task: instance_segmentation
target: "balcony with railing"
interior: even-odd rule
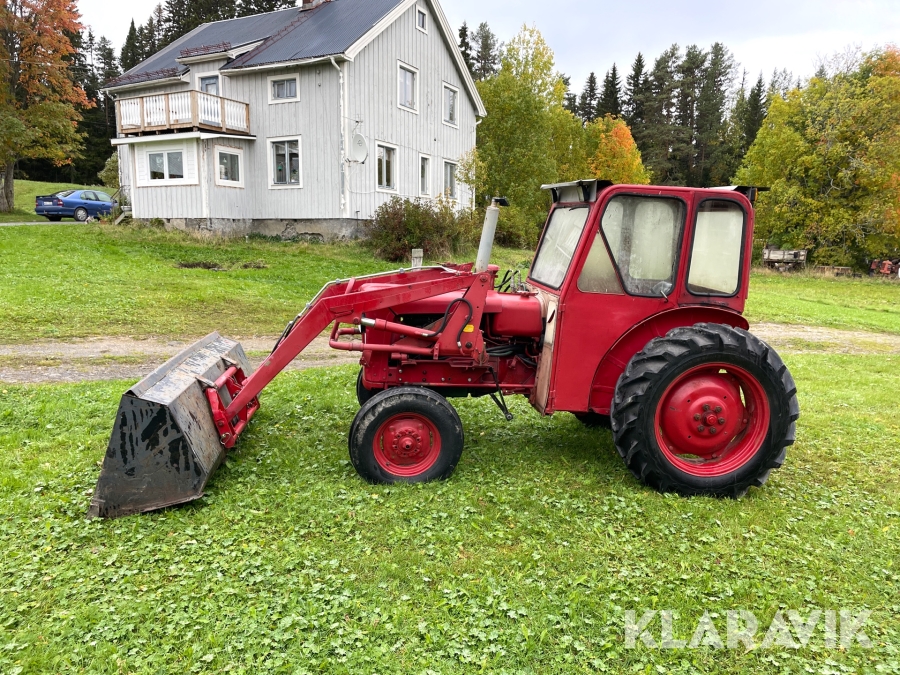
[[[133,135],[150,132],[181,129],[204,130],[243,135],[250,135],[249,104],[224,98],[203,92],[192,90],[180,92],[151,95],[117,100],[116,105],[117,128],[120,135]]]

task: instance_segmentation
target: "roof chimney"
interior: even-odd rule
[[[303,11],[313,9],[321,4],[327,0],[303,0],[302,5],[299,11]]]

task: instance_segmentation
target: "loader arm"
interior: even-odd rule
[[[240,389],[227,406],[221,400],[216,387],[207,388],[213,415],[223,444],[230,449],[245,426],[234,420],[241,420],[246,410],[255,404],[256,398],[263,389],[324,330],[334,322],[359,325],[364,314],[451,292],[468,289],[479,280],[482,286],[490,282],[491,275],[471,273],[471,265],[435,267],[405,270],[335,281],[327,284],[288,327],[271,354],[254,373],[245,379]],[[376,283],[377,289],[367,290],[365,285]],[[455,312],[461,314],[465,308],[461,304]]]

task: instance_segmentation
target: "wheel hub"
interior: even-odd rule
[[[761,387],[754,377],[742,369],[728,364],[710,364],[690,369],[675,379],[666,390],[660,400],[656,415],[657,438],[661,451],[678,468],[694,475],[722,475],[749,460],[765,437],[769,419],[768,402]]]
[[[432,466],[439,456],[441,447],[440,435],[436,427],[427,417],[414,413],[400,413],[387,419],[376,432],[373,442],[373,449],[376,461],[383,467],[395,475],[410,476],[418,475]]]

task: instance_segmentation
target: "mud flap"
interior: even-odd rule
[[[181,352],[127,391],[121,399],[99,479],[88,512],[89,517],[113,518],[163,508],[200,498],[208,480],[224,458],[226,451],[221,442],[205,390],[233,366],[249,377],[252,369],[239,343],[213,332]],[[231,403],[227,390],[220,390],[224,405]]]

